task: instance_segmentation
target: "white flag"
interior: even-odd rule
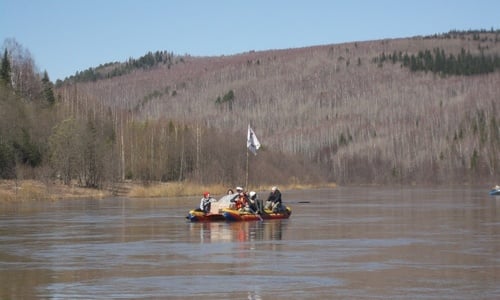
[[[259,149],[261,145],[249,124],[248,126],[247,141],[247,148],[255,155],[257,154],[257,150]]]

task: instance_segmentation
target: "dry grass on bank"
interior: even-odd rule
[[[133,184],[131,189],[128,195],[129,197],[140,198],[167,197],[177,197],[198,195],[202,195],[204,191],[208,191],[214,195],[222,194],[226,193],[227,187],[220,185],[200,185],[195,183],[189,182],[177,182],[173,183],[157,183],[145,185]]]
[[[78,187],[79,186],[68,186],[56,183],[46,184],[42,182],[33,180],[0,180],[0,201],[22,201],[45,200],[53,200],[77,198],[103,198],[111,195],[108,191]]]
[[[46,184],[40,181],[28,180],[15,181],[13,180],[0,180],[0,201],[9,202],[16,201],[53,200],[83,198],[101,198],[112,197],[112,193],[107,190],[102,190],[78,187],[79,186],[68,186],[57,183]],[[129,182],[122,184],[127,187],[128,192],[122,196],[136,198],[182,197],[185,196],[201,196],[204,191],[208,191],[215,197],[226,194],[228,188],[236,189],[233,187],[228,187],[220,184],[210,185],[201,185],[191,182],[167,183],[157,183],[143,184]],[[294,183],[290,185],[282,185],[278,186],[281,191],[310,189],[319,188],[335,188],[336,184],[332,183],[319,185]],[[259,192],[265,192],[270,191],[272,185],[267,186],[250,186],[248,190],[253,190]]]
[[[235,190],[236,187],[230,187],[219,184],[211,185],[201,185],[191,182],[181,182],[177,183],[162,183],[146,185],[134,185],[128,194],[129,197],[145,198],[154,197],[170,197],[193,196],[199,196],[201,197],[204,191],[210,192],[214,197],[225,194],[229,188]],[[291,190],[301,190],[319,188],[335,188],[337,184],[333,183],[320,184],[316,185],[312,184],[304,184],[296,183],[288,185],[278,186],[282,191]],[[259,192],[270,191],[272,185],[267,186],[249,186],[248,191],[253,190]]]

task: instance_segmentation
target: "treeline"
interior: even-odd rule
[[[262,52],[252,52],[220,58],[188,59],[185,64],[177,64],[167,72],[141,72],[100,82],[64,86],[57,90],[63,101],[93,104],[95,100],[112,107],[122,107],[133,112],[135,124],[143,124],[142,133],[132,140],[127,126],[114,126],[124,131],[124,149],[128,149],[130,142],[142,139],[142,144],[125,151],[123,173],[134,178],[180,178],[179,173],[203,181],[213,177],[242,182],[245,158],[239,149],[244,149],[244,145],[232,148],[240,142],[248,123],[253,124],[263,146],[257,158],[250,156],[250,169],[259,175],[256,180],[269,179],[276,182],[327,180],[342,184],[363,183],[393,184],[424,183],[483,183],[500,175],[498,99],[500,71],[473,76],[455,75],[433,76],[431,72],[414,72],[386,59],[383,68],[370,62],[381,53],[409,53],[424,52],[429,49],[444,49],[446,59],[452,52],[456,57],[463,49],[483,49],[485,55],[500,54],[500,43],[494,42],[494,34],[481,33],[481,40],[475,40],[472,35],[459,36],[460,40],[414,38],[354,43]],[[168,168],[171,177],[164,177],[165,163],[153,164],[165,158],[159,137],[176,147],[183,147],[168,136],[168,125],[171,120],[176,128],[186,128],[184,156],[169,155],[170,159],[178,156]],[[211,134],[216,143],[212,145],[208,139]],[[237,171],[229,173],[228,166]]]
[[[470,38],[474,41],[480,41],[485,42],[489,40],[495,42],[500,42],[500,29],[490,28],[492,29],[468,30],[451,30],[447,33],[428,35],[423,38],[430,39],[436,39],[440,38],[451,39],[465,39]],[[494,38],[490,38],[491,35],[494,35]]]
[[[25,49],[13,39],[9,39],[4,42],[4,48],[0,69],[0,178],[14,178],[17,171],[24,167],[31,168],[39,168],[43,163],[46,147],[44,138],[42,122],[38,122],[37,115],[43,116],[54,107],[56,99],[53,89],[53,85],[45,71],[41,74],[37,72],[29,51]]]
[[[175,63],[176,56],[171,52],[163,51],[158,51],[154,52],[149,52],[142,56],[136,59],[130,57],[128,61],[122,63],[118,62],[102,64],[95,68],[92,67],[82,71],[78,71],[73,75],[63,81],[59,80],[56,82],[56,86],[60,87],[64,83],[73,82],[71,83],[95,81],[124,75],[132,72],[132,71],[141,69],[146,70],[160,64],[166,65],[169,67]],[[184,60],[180,57],[178,61],[182,62]]]
[[[423,183],[486,183],[500,176],[500,123],[498,103],[500,72],[496,71],[475,76],[454,75],[442,76],[410,71],[398,61],[399,53],[425,53],[428,48],[434,62],[437,52],[448,59],[451,52],[457,57],[464,49],[481,49],[493,56],[500,53],[499,45],[489,35],[487,43],[470,38],[465,46],[462,40],[400,39],[249,53],[217,58],[185,58],[187,62],[170,67],[164,64],[156,65],[155,70],[139,70],[131,76],[118,76],[108,80],[77,82],[68,81],[53,90],[53,101],[49,101],[51,84],[49,79],[37,72],[26,50],[6,47],[11,69],[10,78],[0,91],[0,139],[3,162],[1,178],[31,178],[77,182],[82,186],[102,187],[114,182],[128,179],[145,182],[191,180],[201,183],[222,183],[227,186],[242,185],[246,181],[247,159],[249,184],[334,181],[341,184],[364,183],[394,184]],[[262,144],[257,156],[246,156],[246,128],[250,122]],[[385,51],[384,68],[369,62]]]
[[[419,53],[409,55],[406,51],[404,54],[400,51],[385,55],[384,51],[380,56],[373,59],[373,62],[379,64],[379,66],[386,62],[399,63],[404,67],[409,68],[412,72],[421,71],[430,72],[445,75],[449,75],[466,76],[484,74],[490,73],[500,69],[500,57],[498,54],[488,55],[482,51],[478,54],[474,55],[462,48],[460,52],[456,55],[452,54],[446,54],[444,49],[436,48],[432,50],[417,51]]]
[[[45,181],[59,180],[68,185],[76,182],[80,186],[102,188],[124,180],[144,182],[161,181],[165,182],[190,180],[202,184],[221,183],[228,186],[243,185],[246,180],[247,165],[245,160],[250,159],[249,179],[252,185],[283,182],[291,179],[302,182],[322,182],[322,176],[310,165],[306,165],[302,159],[270,151],[264,148],[259,151],[258,157],[246,157],[246,131],[239,134],[217,130],[206,126],[163,119],[143,121],[134,119],[131,113],[111,110],[104,107],[87,107],[83,101],[78,101],[78,95],[51,108],[42,108],[15,97],[13,91],[2,87],[1,92],[0,108],[2,112],[0,154],[0,179],[37,179]]]
[[[235,133],[213,128],[204,123],[163,118],[155,120],[135,117],[133,112],[107,106],[78,91],[75,85],[66,85],[55,96],[47,73],[38,74],[35,67],[31,71],[35,76],[19,81],[19,61],[13,63],[13,58],[25,50],[17,44],[17,48],[6,47],[1,65],[0,102],[0,179],[36,179],[48,182],[58,180],[66,184],[77,184],[85,187],[102,188],[119,181],[130,180],[145,182],[158,181],[180,181],[189,180],[205,184],[220,183],[232,186],[245,184],[247,175],[252,184],[277,183],[289,178],[288,173],[292,169],[294,174],[301,171],[304,177],[297,175],[294,180],[321,182],[318,172],[311,166],[305,166],[301,158],[290,158],[290,155],[274,153],[263,148],[259,152],[259,160],[246,156],[246,132]],[[24,86],[38,86],[38,93],[21,92]],[[247,158],[251,168],[247,170]],[[23,58],[31,61],[30,55]]]

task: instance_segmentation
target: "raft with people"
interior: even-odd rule
[[[231,208],[223,209],[223,215],[225,220],[233,222],[236,221],[259,221],[271,219],[288,219],[291,215],[292,211],[290,207],[285,207],[282,211],[274,212],[271,210],[265,209],[261,212],[240,210],[233,209]]]
[[[186,218],[192,222],[237,221],[262,221],[266,219],[286,219],[290,217],[292,212],[291,208],[282,204],[281,193],[276,187],[273,186],[264,206],[264,201],[257,198],[257,193],[253,191],[247,194],[241,187],[237,187],[235,193],[230,192],[218,200],[211,197],[208,192],[204,192],[203,197],[200,202],[200,206],[196,209],[190,210]]]
[[[231,204],[230,200],[235,196],[231,195],[227,195],[218,200],[210,196],[210,192],[204,192],[199,207],[196,208],[189,211],[186,217],[189,221],[194,222],[204,222],[225,221],[225,218],[222,213],[222,208],[228,208]]]

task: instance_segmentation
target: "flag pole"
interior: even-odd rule
[[[246,170],[246,177],[245,186],[248,187],[249,167],[249,150],[256,155],[257,155],[257,151],[260,147],[260,143],[254,133],[249,124],[248,126],[247,137],[247,145]]]
[[[248,189],[248,185],[249,169],[249,151],[247,147],[246,154],[246,174],[245,189]]]

